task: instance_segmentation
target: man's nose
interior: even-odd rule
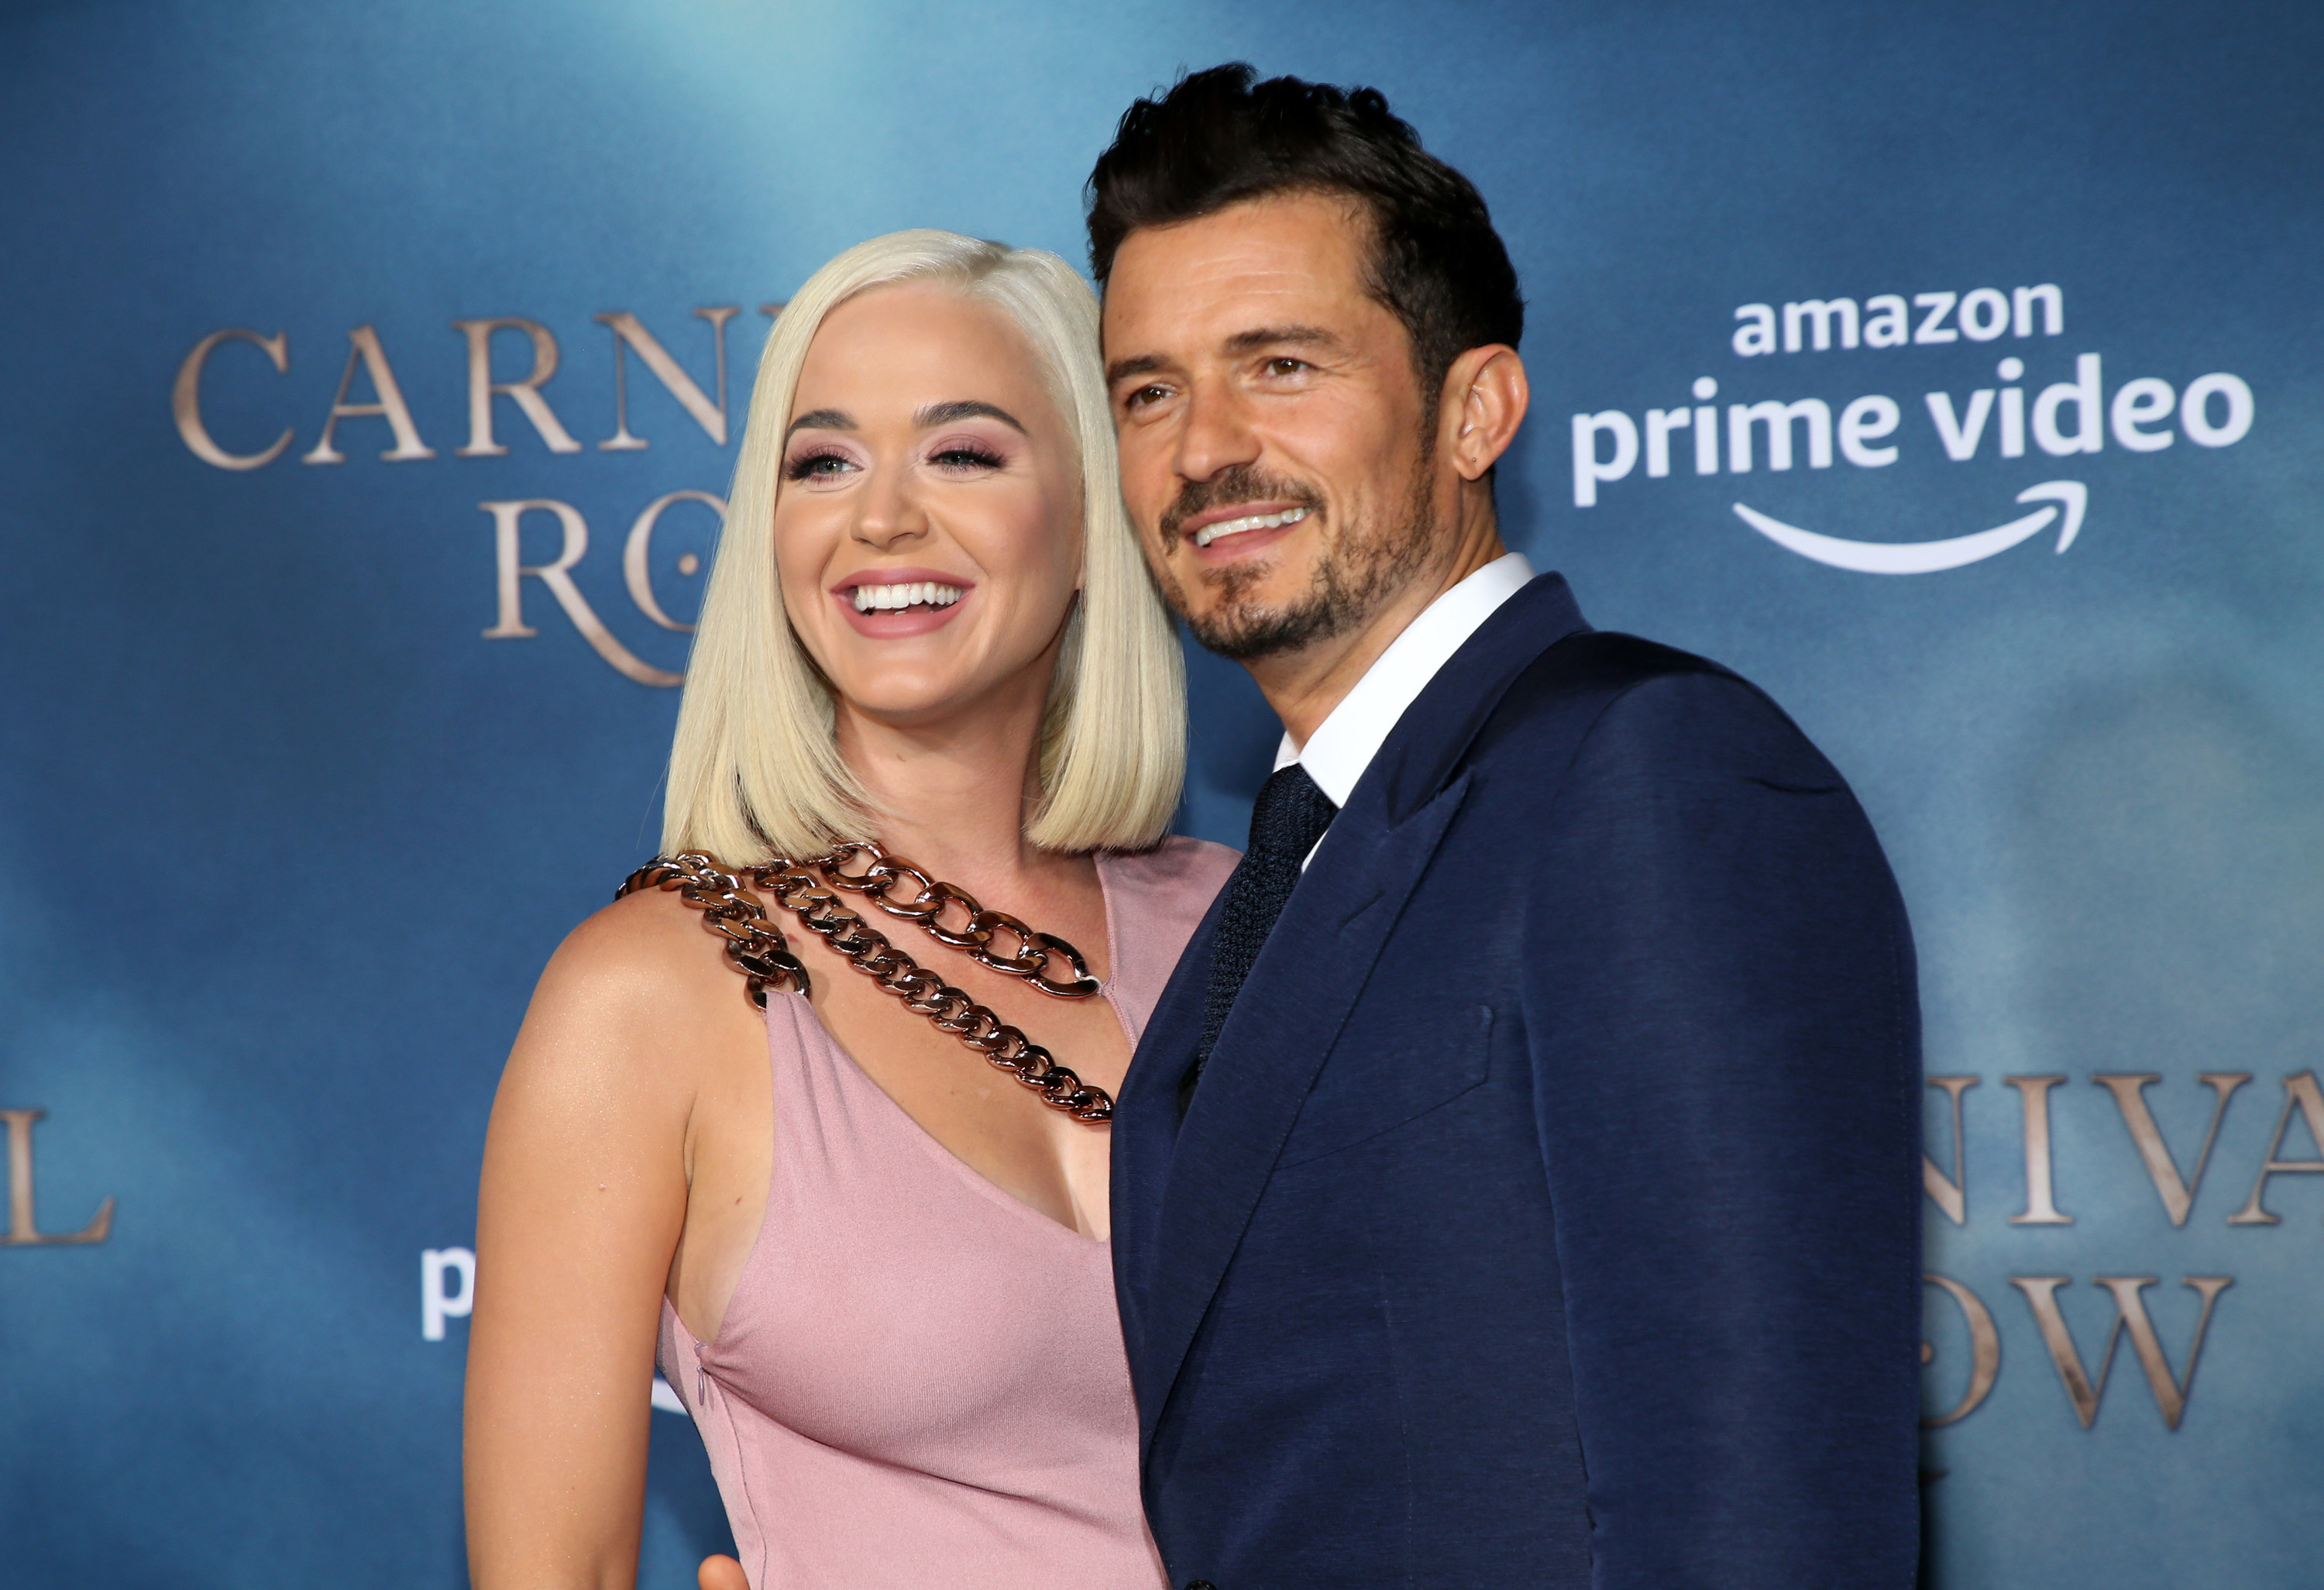
[[[1206,481],[1227,468],[1256,463],[1261,449],[1241,401],[1231,391],[1198,384],[1189,393],[1173,467],[1179,476],[1190,481]]]

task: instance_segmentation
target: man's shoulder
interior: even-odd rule
[[[1641,637],[1608,630],[1574,634],[1548,648],[1512,681],[1471,749],[1471,766],[1493,767],[1537,763],[1546,754],[1564,760],[1653,765],[1665,771],[1777,772],[1809,783],[1838,782],[1838,775],[1784,711],[1761,689],[1717,661]]]

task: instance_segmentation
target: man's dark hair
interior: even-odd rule
[[[1286,76],[1258,82],[1255,69],[1238,61],[1185,76],[1159,99],[1139,99],[1121,117],[1114,142],[1097,161],[1086,189],[1093,276],[1105,282],[1121,243],[1133,230],[1196,219],[1242,200],[1297,192],[1342,194],[1368,212],[1373,227],[1367,287],[1406,327],[1428,411],[1433,413],[1450,364],[1468,348],[1520,340],[1524,310],[1516,274],[1480,194],[1462,174],[1425,151],[1412,127],[1391,113],[1382,94],[1370,88],[1345,89]]]

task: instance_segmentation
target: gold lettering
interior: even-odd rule
[[[2300,1113],[2320,1152],[2324,1152],[2324,1093],[2320,1093],[2315,1073],[2311,1070],[2286,1077],[2284,1084],[2288,1099],[2247,1205],[2227,1221],[2231,1225],[2277,1224],[2281,1217],[2264,1209],[2262,1199],[2268,1179],[2274,1174],[2324,1172],[2324,1160],[2287,1160],[2278,1158],[2296,1109]]]
[[[726,360],[724,334],[725,322],[739,311],[736,306],[696,309],[692,313],[712,322],[717,399],[715,406],[677,362],[632,313],[598,313],[593,319],[610,327],[614,334],[617,429],[615,436],[598,444],[600,450],[635,450],[646,448],[648,441],[629,432],[626,410],[625,347],[634,350],[646,365],[719,447],[727,441],[727,401]]]
[[[2159,1074],[2095,1075],[2092,1081],[2110,1090],[2173,1226],[2185,1225],[2229,1099],[2236,1089],[2251,1079],[2251,1074],[2204,1073],[2199,1079],[2214,1090],[2216,1097],[2211,1120],[2190,1179],[2182,1182],[2172,1157],[2143,1096],[2144,1086],[2160,1080]]]
[[[0,1236],[0,1245],[50,1245],[101,1243],[107,1239],[116,1200],[111,1196],[105,1197],[89,1225],[72,1234],[43,1234],[38,1231],[34,1200],[33,1123],[45,1117],[46,1111],[24,1109],[0,1110],[0,1122],[5,1120],[9,1169],[9,1225],[5,1236]]]
[[[568,572],[586,552],[589,533],[580,512],[566,503],[546,499],[480,503],[480,507],[495,517],[498,618],[494,626],[483,632],[484,638],[530,638],[539,633],[524,624],[521,607],[521,579],[528,576],[540,578],[556,598],[576,628],[604,660],[627,677],[642,684],[667,688],[683,683],[683,676],[652,667],[632,654],[606,629],[573,581]],[[526,566],[521,563],[520,532],[521,517],[528,510],[552,513],[561,522],[565,538],[558,558],[549,565]]]
[[[280,456],[293,440],[293,431],[287,427],[269,448],[256,454],[236,454],[226,451],[213,439],[202,418],[199,402],[199,383],[208,356],[221,342],[231,339],[251,342],[266,351],[279,374],[287,372],[287,333],[278,332],[271,339],[248,329],[236,328],[214,332],[198,342],[181,365],[172,392],[172,412],[180,434],[193,455],[216,467],[231,470],[246,470],[263,467]]]
[[[778,319],[787,305],[787,300],[764,303],[757,307],[759,312],[772,319]]]
[[[2058,1211],[2054,1206],[2049,1105],[2049,1090],[2067,1079],[2061,1075],[2005,1077],[2006,1084],[2021,1091],[2024,1164],[2027,1206],[2024,1213],[2009,1217],[2012,1225],[2061,1225],[2073,1223],[2073,1217]]]
[[[2143,1289],[2156,1282],[2157,1277],[2096,1277],[2094,1283],[2107,1290],[2116,1304],[2116,1321],[2109,1332],[2094,1383],[2085,1369],[2055,1299],[2056,1288],[2069,1282],[2067,1277],[2010,1277],[2011,1282],[2024,1294],[2082,1428],[2092,1428],[2119,1339],[2126,1327],[2166,1428],[2175,1431],[2181,1420],[2217,1296],[2234,1282],[2230,1277],[2184,1277],[2181,1283],[2197,1290],[2203,1302],[2183,1375],[2174,1378],[2142,1299]]]
[[[1956,1422],[1975,1410],[1988,1395],[1997,1376],[2000,1358],[2000,1342],[1993,1317],[1976,1294],[1961,1283],[1934,1272],[1924,1272],[1924,1283],[1936,1285],[1954,1299],[1962,1311],[1971,1343],[1971,1369],[1968,1387],[1960,1401],[1942,1416],[1921,1419],[1922,1428],[1932,1428]],[[1921,1352],[1922,1364],[1926,1364],[1935,1356],[1932,1345],[1923,1342]]]
[[[437,454],[422,443],[374,326],[366,324],[349,332],[353,348],[318,444],[301,459],[307,464],[332,464],[345,461],[333,444],[336,425],[344,418],[379,417],[389,421],[396,445],[380,456],[389,461],[431,458]],[[346,398],[359,363],[370,378],[377,401],[370,403],[349,403]]]
[[[550,410],[539,389],[558,371],[559,355],[554,337],[544,325],[523,317],[500,317],[454,321],[453,326],[466,337],[469,405],[469,441],[455,454],[464,458],[505,456],[509,448],[495,441],[492,402],[496,394],[512,398],[553,453],[568,454],[582,450]],[[530,339],[534,362],[530,373],[516,381],[496,383],[492,378],[490,342],[494,330],[521,329]]]
[[[1923,1158],[1923,1177],[1924,1191],[1956,1225],[1965,1224],[1965,1176],[1961,1095],[1966,1088],[1978,1085],[1978,1077],[1933,1077],[1926,1079],[1926,1086],[1942,1088],[1950,1097],[1952,1131],[1952,1175],[1949,1179],[1924,1151]]]
[[[696,626],[672,620],[661,607],[651,587],[649,562],[650,540],[660,515],[669,505],[679,500],[698,501],[715,510],[723,525],[726,511],[725,501],[711,494],[691,489],[671,492],[650,504],[634,522],[625,543],[623,563],[625,582],[635,604],[645,616],[666,630],[691,633]],[[691,574],[700,564],[680,559],[680,573]]]

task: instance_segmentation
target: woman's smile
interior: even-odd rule
[[[844,578],[833,587],[830,594],[853,629],[859,634],[873,640],[927,634],[951,623],[964,608],[977,583],[958,575],[917,566],[865,569]]]

